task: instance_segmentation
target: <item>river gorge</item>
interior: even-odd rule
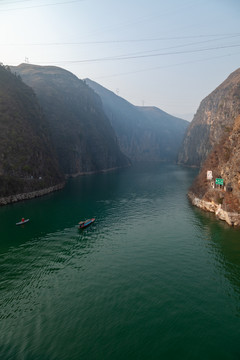
[[[214,214],[205,212],[193,206],[187,196],[187,192],[197,173],[197,169],[192,169],[164,163],[132,167],[107,173],[83,176],[69,180],[63,189],[39,198],[7,205],[0,208],[1,223],[0,264],[1,275],[0,279],[1,329],[0,351],[1,359],[24,359],[29,360],[56,359],[60,360],[175,359],[238,359],[240,355],[239,337],[240,317],[240,252],[239,231],[216,218]],[[85,230],[78,230],[77,222],[91,217],[96,217],[95,223]],[[29,224],[18,227],[14,224],[23,217],[30,218]]]

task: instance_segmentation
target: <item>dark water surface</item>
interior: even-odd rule
[[[193,170],[167,164],[132,168],[112,173],[88,176],[70,180],[65,189],[41,198],[0,208],[0,359],[57,360],[180,359],[240,359],[240,231],[229,227],[211,215],[192,207],[186,197],[187,190],[197,172]],[[96,222],[86,230],[79,231],[76,226],[79,220],[96,216]],[[23,227],[14,226],[23,216],[31,221]]]

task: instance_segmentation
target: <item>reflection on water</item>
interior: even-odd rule
[[[212,255],[212,261],[214,258],[217,273],[222,275],[227,280],[226,287],[226,291],[229,296],[234,296],[238,300],[240,300],[239,296],[240,294],[240,236],[239,229],[230,227],[223,221],[216,220],[215,215],[203,212],[197,209],[195,211],[200,221],[200,227],[205,230],[206,236],[206,246]],[[237,304],[237,311],[240,316],[239,308],[240,310],[239,304]]]
[[[65,189],[45,197],[0,208],[0,229],[1,233],[0,254],[0,330],[1,334],[0,353],[2,359],[159,359],[238,359],[240,352],[238,343],[240,278],[239,274],[240,256],[239,233],[213,217],[191,206],[185,195],[197,171],[166,164],[154,164],[110,173],[71,179]],[[77,225],[78,221],[95,216],[96,220],[89,228],[79,231]],[[15,227],[15,222],[23,216],[30,218],[30,222],[22,228]]]

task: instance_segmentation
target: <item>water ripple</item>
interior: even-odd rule
[[[225,227],[214,218],[192,207],[186,197],[186,191],[193,178],[192,170],[164,164],[140,169],[129,169],[120,173],[104,174],[72,180],[64,190],[49,197],[12,206],[1,212],[7,226],[1,223],[2,239],[0,250],[0,329],[2,336],[0,343],[1,359],[56,359],[60,360],[119,359],[201,359],[207,356],[212,359],[234,358],[238,350],[238,332],[240,324],[240,255],[239,233]],[[23,229],[9,228],[10,220],[24,212],[32,214],[32,222]],[[92,217],[96,217],[95,224],[80,232],[76,225],[80,219]]]

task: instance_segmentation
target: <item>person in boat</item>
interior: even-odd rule
[[[24,222],[26,220],[23,218],[22,217],[21,222]]]

